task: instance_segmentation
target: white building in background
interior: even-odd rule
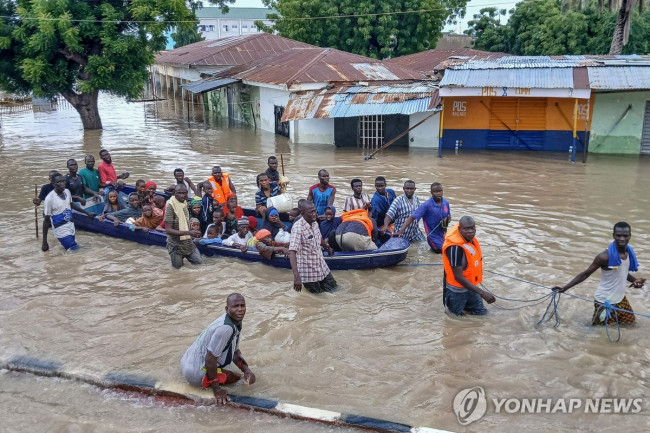
[[[198,29],[203,37],[207,40],[213,40],[233,36],[246,35],[260,33],[255,25],[255,21],[261,21],[268,26],[274,23],[265,19],[268,13],[275,13],[275,10],[266,8],[244,8],[230,7],[228,13],[222,13],[221,9],[217,7],[202,7],[195,12],[199,20]]]

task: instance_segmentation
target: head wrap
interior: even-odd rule
[[[273,209],[268,212],[269,216],[276,215],[280,216],[279,215],[279,212],[274,208],[270,208]]]
[[[196,203],[197,204],[201,205],[201,198],[195,196],[190,200],[189,205],[189,207],[193,207]]]
[[[237,224],[239,226],[247,226],[249,225],[249,221],[248,218],[245,217],[243,218],[238,219]]]
[[[334,217],[331,222],[326,219],[322,220],[319,227],[322,237],[326,239],[331,232],[335,231],[341,222],[341,218],[336,216],[336,210],[334,206],[327,206],[324,210],[330,209],[332,212]]]
[[[286,226],[280,221],[274,224],[269,219],[270,215],[275,212],[277,213],[276,207],[268,207],[265,214],[264,223],[262,229],[269,230],[273,240],[281,228],[286,230]]]
[[[253,216],[248,216],[249,227],[252,229],[256,229],[258,224],[257,218]]]
[[[156,183],[152,181],[150,181],[145,184],[145,188],[148,189],[150,186],[157,187]]]
[[[268,236],[271,236],[271,232],[270,231],[265,229],[261,229],[255,234],[255,238],[258,240],[261,240]]]
[[[190,224],[195,223],[200,223],[199,219],[195,218],[190,218],[189,221]]]

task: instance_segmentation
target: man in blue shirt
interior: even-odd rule
[[[375,185],[376,191],[371,200],[371,216],[382,229],[386,213],[390,207],[390,206],[396,197],[396,194],[394,190],[386,188],[386,179],[382,176],[378,176],[375,180]]]
[[[443,198],[443,189],[440,183],[436,182],[431,185],[431,198],[426,201],[415,210],[404,223],[400,229],[394,236],[401,236],[409,225],[413,222],[422,218],[427,235],[427,241],[434,252],[438,254],[442,253],[442,247],[447,227],[451,219],[450,206],[447,200]]]

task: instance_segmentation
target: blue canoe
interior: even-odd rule
[[[402,238],[391,238],[379,248],[374,250],[354,252],[335,252],[333,256],[325,255],[326,262],[331,270],[364,269],[391,266],[398,264],[406,258],[410,245],[409,241]],[[97,217],[91,219],[84,214],[73,210],[73,221],[77,229],[95,233],[99,233],[146,245],[166,247],[166,234],[152,230],[147,233],[140,231],[131,231],[127,225],[123,223],[116,227],[113,222],[109,220],[99,221]],[[239,248],[219,245],[196,245],[204,256],[217,256],[232,257],[253,262],[259,262],[279,268],[291,268],[288,257],[277,254],[270,260],[265,259],[253,248],[243,253]],[[104,207],[103,203],[88,208],[87,210],[99,214]],[[255,212],[251,209],[244,209],[246,214]]]

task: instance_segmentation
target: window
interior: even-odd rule
[[[242,28],[242,32],[248,32],[248,27],[247,25],[243,25]]]
[[[209,25],[208,27],[208,31],[213,32],[214,30],[214,25]]]
[[[382,115],[374,115],[372,116],[363,116],[359,117],[358,129],[359,145],[365,149],[378,149],[383,143],[383,126],[384,120]]]
[[[206,26],[204,25],[199,25],[198,28],[198,30],[202,32],[206,31]]]
[[[238,25],[232,25],[232,29],[234,30],[238,28]]]
[[[223,25],[222,27],[225,32],[228,32],[229,30],[229,26],[227,25]]]

